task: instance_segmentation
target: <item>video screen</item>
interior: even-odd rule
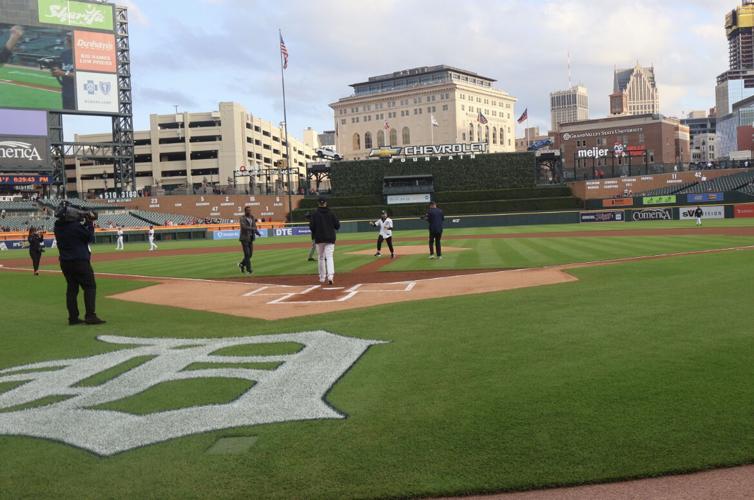
[[[115,42],[113,34],[45,27],[14,25],[0,22],[0,107],[116,113],[118,109]]]

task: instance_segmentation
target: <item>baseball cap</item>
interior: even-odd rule
[[[327,199],[323,197],[319,197],[321,198],[318,198],[318,204],[322,205],[327,203]]]

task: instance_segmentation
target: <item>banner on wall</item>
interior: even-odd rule
[[[724,206],[701,206],[703,213],[702,219],[725,219],[725,213]],[[685,207],[680,209],[680,220],[692,220],[696,219],[694,212],[696,211],[696,207]]]
[[[735,218],[754,218],[754,204],[741,204],[735,206],[734,213]]]
[[[643,204],[647,205],[672,204],[677,203],[677,195],[663,195],[661,196],[651,196],[643,197]]]
[[[718,202],[722,202],[724,199],[724,193],[693,193],[687,195],[687,202],[690,203]]]
[[[624,213],[623,211],[605,211],[601,212],[580,212],[580,222],[621,222],[625,220]]]

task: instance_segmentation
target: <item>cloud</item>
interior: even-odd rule
[[[151,112],[150,104],[216,107],[218,100],[239,101],[253,113],[274,122],[282,120],[278,36],[281,28],[290,54],[289,67],[285,74],[291,130],[333,128],[333,114],[328,104],[353,92],[348,85],[376,75],[413,67],[446,64],[463,68],[497,79],[496,86],[517,97],[516,115],[528,106],[531,125],[549,128],[549,93],[568,86],[567,54],[570,50],[572,80],[588,86],[591,117],[606,116],[615,66],[654,65],[660,91],[661,112],[677,116],[684,110],[713,107],[715,77],[727,68],[727,44],[723,29],[724,14],[735,6],[735,0],[608,0],[530,0],[464,1],[389,0],[361,3],[338,0],[288,0],[277,4],[244,0],[188,0],[180,12],[160,2],[129,1],[152,28],[137,23],[131,33],[134,85],[142,90],[135,95],[137,110]]]

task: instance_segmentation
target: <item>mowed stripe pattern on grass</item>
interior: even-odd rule
[[[89,356],[112,348],[92,339],[96,334],[115,333],[126,336],[202,338],[304,331],[315,327],[345,335],[390,341],[369,350],[327,395],[328,402],[349,415],[346,420],[297,422],[216,431],[149,446],[105,460],[55,442],[0,435],[0,483],[9,497],[52,498],[80,496],[84,484],[91,498],[191,497],[326,498],[433,496],[600,481],[754,461],[754,399],[750,382],[754,376],[751,305],[754,251],[692,256],[573,270],[579,282],[500,293],[397,304],[318,317],[269,322],[110,300],[106,296],[140,286],[137,282],[100,279],[99,312],[109,321],[105,329],[67,328],[63,303],[65,284],[61,276],[2,275],[7,290],[0,368],[51,359]],[[206,392],[222,388],[207,378],[201,384],[156,399],[172,407],[206,402]],[[205,454],[219,438],[255,435],[255,447],[242,455],[218,457]],[[155,409],[147,400],[134,398],[122,408],[136,413]]]

